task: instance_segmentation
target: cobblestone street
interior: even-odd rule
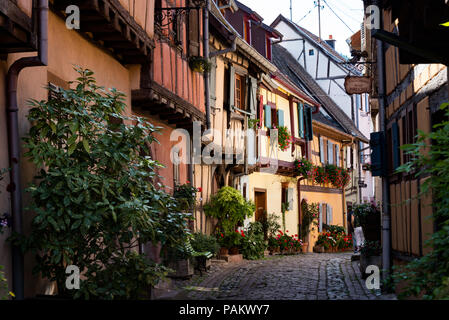
[[[286,256],[270,256],[265,259],[256,261],[247,261],[237,264],[213,264],[211,270],[202,276],[195,276],[191,281],[177,282],[178,288],[183,288],[182,293],[176,298],[183,299],[201,300],[212,299],[239,300],[357,300],[396,299],[394,295],[377,295],[366,288],[365,283],[361,276],[358,266],[358,261],[351,262],[351,253],[309,253],[300,255]]]

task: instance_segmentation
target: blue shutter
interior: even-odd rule
[[[327,148],[328,146],[328,153],[327,151],[328,156],[329,164],[334,164],[333,149],[333,143],[329,141],[328,142]]]
[[[393,151],[392,149],[393,157],[393,170],[395,170],[400,164],[400,158],[399,139],[399,128],[397,122],[394,122],[392,126],[392,143]]]
[[[278,127],[284,126],[284,111],[280,109],[277,110],[278,120]]]
[[[340,166],[340,147],[337,143],[336,148],[336,165],[339,166]]]
[[[264,108],[264,119],[265,125],[267,128],[271,128],[271,107],[269,105],[265,105]]]
[[[304,138],[304,107],[302,103],[298,103],[297,105],[298,111],[298,120],[299,136],[300,138]]]
[[[323,222],[322,224],[323,218],[323,204],[321,203],[319,203],[319,232],[322,232],[322,226]]]

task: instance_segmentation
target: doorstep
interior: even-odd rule
[[[243,255],[241,254],[236,254],[234,255],[224,255],[220,256],[220,260],[224,260],[225,262],[232,263],[238,263],[243,262]]]

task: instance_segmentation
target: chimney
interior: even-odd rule
[[[334,40],[332,35],[329,35],[329,40],[325,40],[326,43],[335,50],[335,44],[336,40]]]

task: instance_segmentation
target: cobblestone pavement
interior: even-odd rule
[[[210,299],[239,300],[349,300],[369,300],[384,299],[391,300],[396,299],[394,295],[377,295],[366,288],[365,283],[361,276],[357,261],[351,262],[351,253],[309,253],[289,256],[271,256],[262,260],[252,261],[247,261],[237,264],[213,264],[210,271],[202,276],[196,276],[188,281],[181,281],[176,284],[182,292],[177,298],[181,299],[204,300]]]

